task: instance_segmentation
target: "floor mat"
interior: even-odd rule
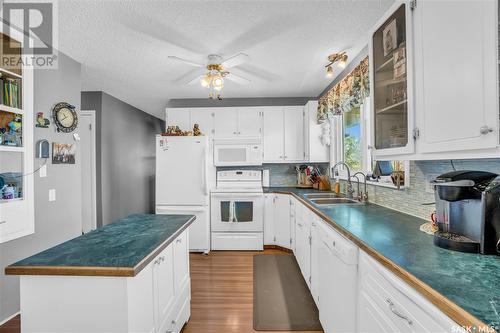
[[[294,256],[281,254],[277,255],[255,255],[253,258],[253,272],[254,276],[253,281],[253,319],[254,329],[260,331],[273,330],[312,331],[322,329],[319,319],[318,311],[307,285],[303,278]]]

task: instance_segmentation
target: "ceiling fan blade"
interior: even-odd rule
[[[223,67],[228,68],[235,67],[244,63],[248,62],[250,59],[250,58],[247,54],[243,53],[239,53],[223,61],[221,64]]]
[[[228,80],[232,81],[241,85],[246,85],[250,83],[251,81],[248,79],[239,75],[232,73],[229,74],[229,75],[225,77]]]
[[[185,59],[175,56],[168,56],[169,59],[182,62],[188,64],[192,66],[199,67],[204,67],[204,65],[197,63],[196,62]]]
[[[199,69],[193,69],[180,77],[173,82],[187,85],[191,85],[197,82],[200,82],[201,76],[202,78],[204,72]]]

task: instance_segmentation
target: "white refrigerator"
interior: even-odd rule
[[[155,183],[156,201],[156,214],[188,214],[196,216],[196,220],[189,228],[190,250],[194,252],[203,252],[208,253],[210,249],[210,224],[209,201],[210,188],[215,185],[215,169],[209,145],[209,138],[204,136],[191,136],[173,137],[156,135],[156,179]]]

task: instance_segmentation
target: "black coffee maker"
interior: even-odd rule
[[[487,254],[500,254],[500,182],[496,181],[497,174],[481,171],[472,171],[465,170],[451,172],[438,176],[435,181],[436,217],[439,230],[434,235],[434,244],[441,247],[457,251]]]

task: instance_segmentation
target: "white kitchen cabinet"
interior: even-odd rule
[[[417,127],[420,135],[417,141],[417,150],[422,153],[447,152],[462,150],[497,148],[499,137],[499,118],[497,71],[498,67],[497,42],[497,0],[469,0],[457,1],[452,4],[445,0],[434,1],[419,1],[414,9],[415,35],[415,59]]]
[[[304,278],[309,288],[310,288],[310,247],[311,243],[310,236],[310,222],[307,218],[305,219],[297,219],[295,225],[295,234],[296,238],[295,251],[295,255],[301,271]]]
[[[189,244],[188,239],[187,232],[183,232],[173,243],[173,254],[175,259],[174,276],[174,285],[176,290],[179,291],[189,282]]]
[[[171,108],[167,109],[166,116],[166,126],[178,126],[183,131],[187,131],[192,130],[191,123],[190,108]]]
[[[234,137],[238,135],[238,112],[237,108],[225,107],[227,108],[215,108],[214,113],[215,111],[215,137],[222,138],[227,138]]]
[[[297,162],[305,160],[304,145],[304,115],[302,106],[284,106],[284,128],[285,132],[284,145],[284,160],[291,162],[295,161]]]
[[[317,123],[317,115],[318,101],[308,101],[304,107],[304,138],[305,160],[306,161],[315,163],[330,162],[329,157],[329,147],[323,144],[321,137],[323,132],[322,125]]]
[[[243,108],[238,108],[238,135],[241,136],[257,137],[261,136],[262,128],[262,107],[247,107]]]
[[[263,124],[264,150],[263,163],[280,163],[304,161],[305,157],[304,148],[304,141],[303,108],[300,106],[286,106],[284,107],[275,107],[265,108],[263,112]]]
[[[257,107],[251,107],[231,108],[217,108],[215,111],[215,136],[219,138],[228,138],[241,136],[250,137],[257,137],[261,135],[262,125],[261,127],[262,119],[262,115],[261,108]]]
[[[276,194],[275,201],[274,218],[274,222],[275,244],[282,247],[286,248],[290,248],[291,229],[290,224],[290,200],[289,195],[283,194]]]
[[[269,193],[270,194],[265,194],[264,199],[265,197],[264,206],[264,245],[275,245],[274,236],[275,238],[274,229],[274,216],[275,194]]]
[[[167,330],[171,324],[169,321],[169,315],[175,302],[175,291],[174,268],[174,263],[173,246],[169,246],[164,250],[163,250],[153,264],[153,274],[154,288],[156,291],[154,295],[155,310],[156,308],[155,318],[157,318],[157,323],[158,331],[163,332]],[[176,260],[177,263],[180,263],[180,260]]]
[[[263,159],[263,163],[283,162],[284,158],[284,116],[282,107],[272,107],[264,109],[263,113],[263,151],[264,149]]]
[[[319,266],[319,259],[318,255],[319,251],[319,230],[320,224],[325,224],[325,222],[320,219],[313,213],[311,213],[310,240],[310,287],[311,293],[315,302],[318,307],[319,305]]]
[[[214,136],[214,121],[215,115],[214,111],[210,108],[194,108],[190,110],[190,125],[191,131],[196,123],[198,124],[201,131],[203,135],[210,136]]]
[[[377,160],[393,159],[408,160],[463,159],[492,158],[500,157],[499,130],[498,34],[498,2],[494,0],[465,0],[451,3],[445,0],[430,1],[398,1],[376,26],[370,39],[370,69],[371,97],[372,155]],[[406,77],[394,78],[394,63],[390,57],[382,57],[380,39],[375,34],[388,26],[394,17],[401,22],[402,15],[396,15],[400,6],[405,6],[406,43],[398,46],[406,49]],[[406,93],[394,93],[398,86],[406,83]]]
[[[291,245],[290,200],[290,196],[286,194],[266,194],[265,197],[264,224],[264,245],[277,245],[289,249]]]
[[[357,320],[359,332],[463,332],[458,325],[415,290],[364,252],[360,252],[359,261],[359,272],[358,315]]]
[[[373,28],[369,42],[371,118],[373,155],[389,155],[410,154],[414,152],[413,130],[415,126],[415,116],[413,87],[414,83],[413,68],[413,24],[412,5],[410,1],[397,1]],[[394,61],[394,57],[398,57],[397,66]]]

